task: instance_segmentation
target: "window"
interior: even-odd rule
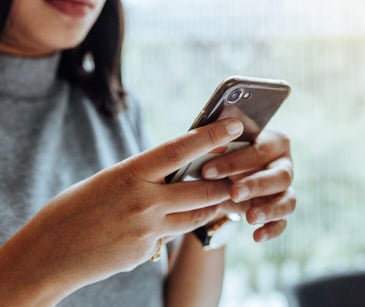
[[[296,177],[294,183],[298,196],[298,205],[295,213],[290,218],[287,230],[279,239],[262,244],[254,243],[251,237],[252,227],[243,224],[239,236],[229,245],[227,271],[221,307],[286,306],[286,302],[280,291],[290,285],[306,278],[338,271],[365,268],[365,233],[362,228],[365,212],[365,100],[365,21],[361,13],[365,11],[365,2],[353,0],[344,1],[338,0],[308,1],[290,0],[199,0],[129,0],[125,2],[128,24],[124,65],[125,79],[142,103],[148,124],[157,143],[170,139],[186,131],[195,116],[220,81],[231,74],[284,79],[292,85],[292,94],[268,126],[280,128],[291,137]]]

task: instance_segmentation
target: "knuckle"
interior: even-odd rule
[[[141,216],[142,217],[148,210],[149,206],[145,203],[142,201],[138,201],[138,200],[134,202],[130,205],[130,213],[133,215]]]
[[[139,240],[143,241],[147,239],[151,234],[150,228],[144,225],[140,225],[135,231],[134,236]]]
[[[191,212],[191,220],[194,227],[197,227],[203,224],[212,216],[218,212],[218,206],[213,206],[211,207],[205,208],[192,211]]]
[[[154,203],[153,199],[145,200],[142,196],[138,195],[136,195],[140,193],[136,193],[134,197],[133,201],[128,204],[129,208],[128,209],[131,218],[138,218],[139,220],[148,221],[153,213],[153,212],[156,207],[155,203]]]
[[[275,139],[279,140],[282,144],[288,144],[290,143],[290,139],[289,137],[283,130],[279,129],[268,129],[267,132],[272,135]]]
[[[270,223],[268,230],[269,234],[270,232],[272,236],[276,236],[280,234],[285,230],[287,223],[286,219],[283,219],[278,221]]]
[[[117,176],[117,183],[118,185],[122,185],[124,188],[125,190],[125,187],[131,187],[135,185],[137,183],[138,179],[138,178],[135,171],[134,171],[133,167],[129,166],[126,166],[122,164],[120,166],[116,168]]]
[[[266,181],[262,179],[258,179],[256,182],[256,189],[257,193],[262,194],[260,193],[264,193],[267,189],[267,186],[265,182]]]
[[[281,131],[277,131],[278,137],[280,138],[282,146],[285,148],[289,148],[290,146],[290,139],[288,135]]]
[[[254,179],[250,179],[246,181],[246,183],[248,187],[249,190],[251,191],[252,195],[258,196],[264,193],[267,189],[267,185],[264,179],[258,178]]]
[[[222,165],[220,172],[227,174],[232,174],[236,172],[237,171],[236,167],[235,160],[231,159],[230,158],[227,162]]]
[[[293,175],[291,170],[288,168],[284,168],[280,170],[280,174],[283,179],[283,181],[286,186],[290,186],[291,183],[293,179]]]
[[[270,145],[267,143],[261,142],[263,143],[258,143],[253,146],[253,162],[255,165],[259,165],[263,164],[264,158],[265,157],[268,155],[271,149]]]
[[[202,189],[202,193],[203,201],[206,203],[212,203],[215,198],[215,194],[217,190],[213,184],[204,184],[206,185],[201,185]]]
[[[156,235],[156,227],[155,223],[149,222],[142,225],[138,225],[140,226],[135,230],[135,235],[138,239],[143,241],[148,240]]]
[[[282,151],[290,156],[290,139],[288,135],[281,131],[275,131],[276,135],[277,135],[277,139],[279,140],[278,144],[279,144]]]
[[[287,206],[283,205],[279,205],[277,206],[273,206],[276,207],[275,210],[271,209],[272,210],[275,212],[272,212],[272,217],[277,220],[284,217],[288,214],[288,210]]]
[[[278,227],[280,227],[280,230],[281,232],[284,231],[287,226],[287,219],[283,219],[279,221],[279,223]]]
[[[211,128],[207,131],[207,135],[209,143],[209,144],[213,146],[217,146],[218,144],[218,142],[219,138],[217,133],[215,129]]]
[[[183,146],[179,145],[178,143],[173,141],[166,144],[165,151],[165,155],[168,161],[170,161],[176,163],[185,163],[186,161],[186,154],[184,148],[183,150]]]
[[[244,182],[244,183],[247,187],[251,193],[252,193],[252,192],[254,189],[256,184],[255,183],[253,179],[247,178]]]
[[[296,195],[294,189],[290,189],[288,195],[289,193],[288,197],[289,205],[291,208],[291,212],[295,210],[297,204],[297,200]]]

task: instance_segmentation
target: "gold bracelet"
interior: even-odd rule
[[[161,252],[163,243],[162,238],[160,238],[157,243],[158,245],[157,251],[151,256],[150,261],[151,262],[158,262],[156,261],[160,260],[161,256]]]

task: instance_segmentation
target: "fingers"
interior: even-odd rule
[[[251,224],[262,224],[276,221],[280,220],[284,218],[294,211],[296,204],[296,198],[294,190],[291,188],[285,192],[278,195],[267,197],[258,198],[250,201],[251,207],[247,210],[246,215],[247,221]]]
[[[231,188],[231,196],[233,201],[238,202],[258,197],[276,194],[287,190],[292,181],[293,173],[290,158],[286,157],[277,160],[271,165],[269,169],[259,171],[240,180],[234,183]]]
[[[267,241],[276,237],[280,235],[285,229],[287,225],[287,221],[285,219],[278,221],[269,223],[258,229],[254,232],[253,237],[256,242],[262,242]]]
[[[276,131],[264,130],[253,145],[233,152],[229,154],[221,156],[206,163],[202,169],[202,174],[205,179],[217,179],[244,173],[259,169],[265,166],[270,162],[282,156],[286,156],[290,158],[290,150],[289,139],[283,134]]]
[[[240,121],[233,119],[225,119],[203,127],[195,129],[176,139],[139,155],[134,159],[134,171],[137,176],[145,180],[153,182],[161,181],[166,176],[200,156],[211,151],[215,148],[226,144],[238,137],[243,131],[243,126]]]
[[[165,236],[174,236],[190,232],[196,229],[201,226],[205,225],[215,217],[218,211],[218,206],[212,206],[204,208],[190,211],[171,214],[166,216],[165,220],[162,226],[162,231]]]
[[[234,202],[230,199],[228,200],[223,202],[219,204],[219,212],[222,216],[227,215],[230,213],[236,213],[241,215],[245,215],[248,210],[250,209],[251,205],[250,201],[247,201],[239,203]]]
[[[293,189],[289,188],[286,192],[279,195],[268,197],[259,198],[251,201],[251,208],[247,211],[246,216],[247,221],[251,224],[265,224],[255,231],[253,235],[255,241],[259,242],[263,242],[279,236],[285,229],[287,224],[286,217],[288,215],[294,211],[296,204],[296,197]]]
[[[227,180],[220,180],[218,181],[198,181],[177,183],[166,185],[161,185],[160,197],[165,200],[161,207],[161,208],[165,213],[169,214],[198,209],[218,204],[227,200],[230,199],[230,192],[229,192],[231,183]]]

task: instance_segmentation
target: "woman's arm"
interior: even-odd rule
[[[184,236],[180,248],[166,282],[166,307],[211,307],[218,306],[221,294],[224,270],[224,248],[208,251],[204,251],[200,243],[191,233]]]
[[[217,213],[216,204],[229,199],[229,183],[227,179],[203,183],[187,182],[167,185],[163,183],[164,177],[189,162],[219,146],[223,145],[238,137],[242,133],[243,127],[239,121],[227,119],[192,131],[176,139],[123,161],[71,187],[51,200],[37,215],[4,245],[0,249],[0,294],[1,304],[5,306],[51,306],[78,289],[87,285],[107,278],[116,273],[129,271],[148,260],[154,252],[159,241],[172,236],[181,235],[207,223]]]
[[[57,263],[49,260],[53,259],[52,249],[56,250],[57,240],[51,239],[48,233],[38,234],[32,225],[26,225],[22,230],[15,235],[4,245],[0,248],[0,296],[1,306],[13,307],[22,306],[32,307],[43,306],[53,306],[64,297],[67,296],[67,288],[63,285],[61,280],[56,280],[59,275]]]

